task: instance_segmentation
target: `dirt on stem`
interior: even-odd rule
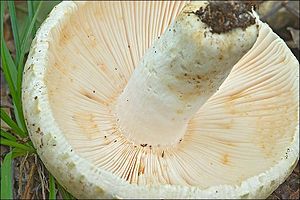
[[[211,28],[211,32],[220,34],[221,33],[225,33],[230,31],[236,28],[240,28],[244,29],[254,24],[255,24],[255,17],[251,13],[252,11],[258,3],[245,1],[210,1],[206,7],[204,8],[201,7],[193,13],[200,18],[202,22],[206,24]]]

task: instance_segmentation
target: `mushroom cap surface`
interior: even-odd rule
[[[266,24],[259,22],[259,36],[251,50],[234,66],[232,71],[216,93],[205,103],[189,123],[184,141],[173,149],[165,152],[161,150],[153,151],[132,145],[120,134],[115,132],[116,119],[114,113],[114,102],[125,86],[139,60],[157,37],[162,33],[184,6],[185,2],[92,2],[88,3],[67,1],[59,4],[41,26],[33,42],[24,71],[23,88],[23,107],[29,133],[38,153],[46,167],[66,189],[78,198],[106,198],[110,197],[123,198],[265,198],[282,183],[294,168],[299,156],[298,114],[299,110],[299,64],[286,45]],[[146,155],[150,155],[151,159],[140,159]],[[130,177],[123,176],[131,170]],[[146,178],[153,174],[153,179]],[[137,163],[130,163],[133,159]],[[158,168],[157,163],[162,163]]]

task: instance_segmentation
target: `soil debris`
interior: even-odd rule
[[[244,29],[254,24],[255,24],[255,17],[251,15],[252,9],[255,9],[256,4],[258,3],[246,1],[210,1],[205,8],[200,7],[194,14],[198,16],[201,20],[204,23],[211,27],[211,32],[220,34],[221,33],[225,33],[231,30],[236,28],[240,28]]]

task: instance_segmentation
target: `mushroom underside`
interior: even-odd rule
[[[176,145],[155,147],[150,144],[135,144],[128,140],[120,131],[115,109],[117,98],[122,92],[140,59],[156,38],[160,36],[184,5],[184,2],[147,2],[139,1],[130,3],[102,2],[84,4],[78,3],[76,12],[71,12],[67,19],[51,30],[51,43],[47,51],[48,63],[44,79],[51,108],[56,122],[75,152],[81,157],[101,168],[129,182],[140,185],[161,184],[192,186],[203,188],[222,184],[237,185],[246,179],[261,173],[269,169],[285,157],[295,136],[295,131],[298,124],[298,72],[297,61],[290,54],[283,41],[275,35],[267,25],[261,23],[258,38],[252,49],[234,66],[233,70],[219,89],[201,108],[189,122],[185,135]]]

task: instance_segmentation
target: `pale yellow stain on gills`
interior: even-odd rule
[[[108,102],[105,101],[101,99],[96,95],[86,91],[81,91],[81,94],[85,97],[91,100],[101,104],[102,105],[107,106],[109,105]]]
[[[102,72],[105,74],[107,74],[108,70],[108,68],[105,64],[101,63],[99,64],[98,62],[97,66],[101,71]]]
[[[297,124],[298,112],[296,108],[298,103],[294,100],[287,100],[285,105],[278,106],[268,110],[269,113],[271,113],[270,115],[257,118],[256,123],[256,132],[253,136],[253,143],[260,147],[262,152],[264,153],[265,157],[270,158],[274,156],[275,150],[279,150],[278,145],[285,149],[284,144],[285,142],[286,144],[292,140],[296,129]],[[290,98],[288,93],[285,97],[281,98]]]
[[[73,119],[82,131],[82,132],[86,133],[86,137],[89,139],[95,139],[99,137],[99,128],[97,123],[95,122],[94,117],[95,117],[92,113],[78,112],[79,113],[75,113],[72,117]]]
[[[244,91],[239,91],[241,92],[238,92],[232,95],[228,96],[228,97],[225,102],[224,105],[225,109],[229,114],[233,115],[237,114],[241,114],[239,110],[236,110],[235,106],[235,102],[236,104],[237,100],[241,100],[242,98],[246,98],[246,95],[248,95],[242,92]]]
[[[230,154],[226,153],[222,155],[221,162],[222,164],[227,165],[229,164],[229,155]]]
[[[68,25],[66,25],[66,26],[62,28],[61,33],[59,39],[59,46],[64,46],[71,42],[72,38],[72,34],[71,36],[72,31],[70,29]]]
[[[233,129],[234,127],[234,120],[232,119],[228,122],[220,123],[215,123],[214,126],[218,127],[216,128],[225,129]]]

